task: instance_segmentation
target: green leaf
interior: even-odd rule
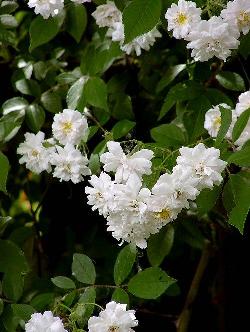
[[[90,77],[84,86],[84,98],[85,98],[87,103],[88,103],[92,106],[100,108],[106,110],[108,109],[107,100],[107,87],[103,80],[97,77]]]
[[[158,266],[162,263],[164,259],[169,253],[173,245],[174,239],[174,229],[170,224],[169,226],[163,229],[158,233],[153,235],[149,238],[147,250],[147,254],[149,261],[152,266]]]
[[[250,145],[246,145],[248,146],[243,146],[242,149],[231,154],[229,158],[227,160],[228,164],[233,163],[237,165],[242,167],[246,167],[250,166]]]
[[[171,83],[186,67],[186,64],[181,64],[170,67],[165,74],[162,78],[158,83],[156,88],[156,92],[157,94],[159,93]]]
[[[13,45],[15,45],[16,41],[16,37],[14,33],[15,32],[10,31],[5,29],[0,26],[0,42],[2,42],[8,45],[8,44]]]
[[[10,166],[9,167],[9,162],[7,157],[0,151],[0,191],[4,191],[2,192],[7,193],[6,186],[7,179]]]
[[[163,124],[150,130],[151,136],[157,143],[159,143],[165,147],[177,147],[183,145],[185,141],[185,137],[183,132],[179,127],[174,124]]]
[[[17,327],[19,323],[19,318],[14,315],[10,304],[6,304],[3,313],[1,317],[0,323],[0,327],[2,327],[2,326],[6,329],[3,330],[3,332],[15,332],[17,331]],[[1,323],[3,323],[3,325],[1,326]]]
[[[58,277],[51,278],[51,280],[53,283],[55,285],[60,288],[65,289],[72,289],[76,288],[74,281],[67,277],[61,276],[56,276]]]
[[[30,305],[35,308],[38,312],[44,311],[47,308],[53,303],[55,296],[55,294],[53,293],[44,293],[36,296],[31,300]]]
[[[128,288],[129,292],[136,296],[140,298],[149,299],[155,299],[164,293],[169,286],[176,282],[176,280],[166,274],[161,268],[157,267],[152,267],[144,270],[135,275],[128,283]]]
[[[240,41],[240,45],[238,49],[238,51],[246,60],[247,58],[250,54],[250,47],[249,49],[250,41],[250,34],[248,33],[245,35],[241,36]]]
[[[93,305],[88,304],[91,303],[95,303],[96,296],[96,292],[94,288],[95,287],[87,287],[84,291],[84,293],[80,295],[79,301],[78,302],[79,304],[83,304],[85,309],[82,316],[82,320],[81,322],[83,327],[85,325],[92,314],[94,310],[95,306]]]
[[[64,15],[58,15],[58,16],[47,19],[43,19],[41,15],[39,15],[32,21],[30,27],[29,31],[30,35],[30,52],[34,50],[35,48],[44,44],[48,42],[54,38],[58,33],[62,24],[64,19]]]
[[[118,121],[114,126],[111,131],[113,133],[113,137],[115,141],[116,140],[127,135],[131,130],[135,127],[136,123],[132,121],[124,119],[125,120]]]
[[[160,113],[158,120],[162,119],[167,113],[176,103],[177,102],[190,100],[194,99],[198,97],[202,94],[204,89],[203,88],[199,83],[192,81],[188,81],[183,83],[179,83],[171,88],[168,93],[161,108]]]
[[[116,301],[115,302],[129,305],[129,296],[125,290],[121,288],[116,288],[112,295],[112,301]]]
[[[13,111],[20,111],[25,110],[26,106],[28,106],[28,104],[27,100],[21,97],[16,97],[6,100],[2,106],[4,116],[5,115]]]
[[[199,195],[196,200],[197,208],[199,212],[200,215],[202,215],[209,212],[214,206],[219,196],[221,191],[221,187],[220,186],[216,186],[212,188],[214,189],[203,189]]]
[[[225,71],[221,71],[220,73],[216,75],[216,78],[220,84],[222,86],[226,89],[234,91],[244,91],[245,89],[245,84],[243,78],[238,74],[234,72]]]
[[[60,96],[55,92],[47,91],[43,93],[41,97],[41,102],[44,108],[48,111],[52,113],[58,113],[62,111],[62,104]]]
[[[31,316],[35,311],[35,310],[31,305],[25,304],[13,304],[11,305],[14,315],[16,316],[22,320],[27,321],[31,318]]]
[[[23,79],[16,81],[15,84],[16,89],[22,93],[22,94],[29,95],[36,97],[40,97],[41,93],[41,90],[39,85],[35,80],[29,79]]]
[[[26,118],[26,122],[30,130],[36,133],[40,130],[44,123],[45,119],[45,113],[42,107],[41,107],[37,104],[31,104],[26,108],[26,112],[25,116]]]
[[[8,217],[10,216],[6,217],[0,217],[0,236],[2,235],[12,219],[12,217]],[[1,286],[0,288],[0,294],[1,292]],[[0,168],[1,169],[1,165]],[[1,174],[1,171],[0,172]]]
[[[20,111],[13,111],[3,116],[0,120],[0,142],[6,142],[13,138],[16,134],[20,128],[24,118],[25,113],[24,109]]]
[[[95,75],[98,73],[102,73],[106,71],[113,63],[115,60],[120,58],[124,55],[120,48],[118,43],[111,43],[107,48],[103,49],[103,46],[97,48],[93,46],[88,48],[87,52],[82,58],[81,65],[81,69],[82,73],[87,74],[91,76]]]
[[[18,4],[14,1],[12,0],[8,0],[10,1],[2,1],[0,9],[0,15],[5,14],[9,14],[13,12],[18,8]]]
[[[81,77],[72,85],[68,91],[66,98],[67,105],[69,109],[76,109],[78,103],[80,98],[83,93],[83,88],[87,81],[87,77]]]
[[[14,301],[18,301],[21,296],[22,296],[24,284],[24,279],[20,270],[14,269],[9,269],[4,275],[2,284],[3,290],[4,295],[9,299]]]
[[[29,271],[29,267],[27,263],[26,259],[21,249],[12,242],[8,240],[1,240],[0,238],[0,252],[3,253],[8,253],[8,255],[0,255],[0,272],[7,272],[12,269],[18,270],[24,273]]]
[[[250,181],[239,173],[234,175],[230,175],[230,177],[228,183],[232,191],[233,196],[235,205],[236,206],[232,207],[232,202],[231,205],[232,208],[229,214],[229,223],[234,226],[243,234],[244,226],[250,207],[250,199],[249,201],[250,193]]]
[[[112,116],[116,119],[121,120],[125,119],[134,120],[134,114],[132,108],[132,106],[131,97],[123,93],[117,93],[115,96],[115,103],[114,107],[112,111]]]
[[[215,147],[219,147],[221,143],[225,137],[231,124],[232,120],[232,113],[231,109],[225,108],[221,106],[219,107],[221,114],[221,123],[216,139],[215,143]]]
[[[114,275],[115,285],[119,285],[127,278],[131,271],[135,261],[137,252],[135,246],[129,244],[124,247],[120,252],[117,257],[114,268]]]
[[[4,15],[0,15],[0,25],[7,29],[10,28],[16,28],[18,25],[18,23],[14,16],[7,14],[2,14]]]
[[[247,124],[249,120],[250,114],[250,108],[249,108],[240,115],[235,124],[233,128],[232,136],[233,142],[237,141],[237,140],[241,135]]]
[[[79,43],[87,25],[87,13],[85,8],[82,4],[78,4],[70,2],[67,7],[66,28],[67,32],[74,38],[77,43]]]
[[[95,282],[96,274],[94,265],[91,259],[87,256],[83,254],[77,254],[77,253],[73,255],[72,272],[72,273],[78,281],[88,284],[94,284]]]
[[[123,12],[122,20],[124,25],[125,41],[124,43],[126,44],[130,42],[135,38],[151,30],[156,26],[159,21],[161,13],[161,0],[133,0],[126,6]]]

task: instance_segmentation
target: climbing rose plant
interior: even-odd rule
[[[250,2],[246,0],[199,0],[195,1],[147,0],[64,0],[48,0],[10,1],[0,0],[0,65],[3,71],[2,81],[0,131],[0,213],[0,330],[4,332],[20,331],[91,332],[121,332],[146,331],[145,315],[168,317],[170,326],[179,332],[191,331],[190,327],[196,316],[191,311],[199,296],[200,285],[209,268],[209,261],[220,252],[224,238],[229,234],[236,234],[243,238],[250,204],[250,92],[249,88],[250,24]],[[185,275],[185,265],[178,266],[181,256],[191,267],[193,276]],[[178,304],[174,311],[165,306],[165,302]],[[210,288],[216,278],[216,266],[212,274]]]

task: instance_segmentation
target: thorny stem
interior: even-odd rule
[[[177,331],[178,332],[187,332],[188,327],[192,311],[192,307],[195,300],[197,296],[200,284],[208,263],[213,250],[211,243],[207,240],[206,239],[204,248],[197,268],[194,276],[188,293],[186,299],[183,309],[176,323]]]
[[[105,135],[107,134],[107,130],[105,130],[105,129],[95,117],[89,112],[87,112],[89,113],[85,115],[94,122],[98,127],[98,128],[102,130],[102,131]]]

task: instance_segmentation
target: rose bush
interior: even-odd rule
[[[30,0],[26,2],[11,0],[0,0],[0,64],[2,72],[1,82],[0,153],[0,331],[117,332],[147,331],[153,328],[182,332],[191,331],[227,331],[239,329],[237,312],[240,308],[230,303],[239,301],[239,290],[247,285],[242,282],[238,289],[226,286],[244,275],[242,259],[248,232],[247,216],[250,208],[250,93],[249,89],[250,23],[250,2],[246,0],[199,0],[193,1],[151,0]]]

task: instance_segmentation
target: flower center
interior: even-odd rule
[[[249,14],[244,11],[240,11],[240,13],[238,17],[238,23],[240,27],[245,27],[249,25],[250,23],[250,14]]]
[[[167,209],[164,209],[160,212],[156,212],[155,215],[156,218],[159,219],[165,219],[163,220],[168,219],[171,217],[171,213],[170,209],[166,208]]]
[[[201,176],[204,175],[205,166],[204,165],[201,161],[196,167],[195,169],[196,173],[196,174]]]
[[[185,14],[181,12],[180,11],[177,15],[176,20],[175,18],[176,23],[180,24],[178,25],[183,25],[187,23],[187,19],[188,19],[186,15],[187,14]]]
[[[62,130],[64,133],[65,134],[69,134],[72,130],[72,122],[68,121],[67,121],[63,123],[62,124]]]
[[[220,127],[221,123],[221,116],[217,116],[214,120],[214,126],[216,127]]]
[[[108,330],[108,332],[118,332],[119,331],[119,327],[117,326],[110,326]]]
[[[71,173],[71,165],[69,164],[65,164],[64,167],[64,171],[68,173]]]
[[[31,153],[33,157],[37,157],[39,154],[40,153],[36,150],[32,150],[32,153]]]

